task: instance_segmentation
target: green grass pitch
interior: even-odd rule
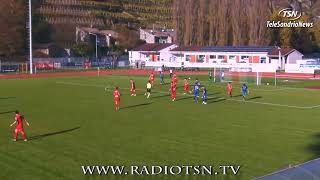
[[[319,81],[305,81],[299,80],[293,83],[283,82],[282,86],[259,86],[249,85],[250,94],[248,101],[244,102],[241,97],[226,98],[226,84],[209,84],[206,77],[202,77],[202,83],[207,85],[209,97],[208,105],[193,102],[192,97],[183,94],[183,81],[180,75],[177,102],[171,102],[169,91],[169,85],[155,85],[150,99],[145,99],[144,92],[147,76],[101,76],[99,77],[56,77],[35,79],[5,80],[0,80],[0,170],[0,179],[40,180],[45,179],[249,179],[267,174],[285,167],[289,164],[298,164],[315,158],[320,155],[320,91],[305,89],[304,86],[318,85]],[[84,176],[80,165],[224,165],[241,165],[240,174],[236,176],[197,177],[169,176],[165,177],[117,176]],[[13,111],[19,109],[32,126],[24,128],[31,141],[25,142],[21,141],[15,142],[11,141],[14,128],[9,127],[14,115]],[[115,86],[119,86],[122,94],[120,112],[115,112],[112,93]],[[129,78],[135,78],[137,89],[141,89],[136,97],[130,97],[129,90]],[[239,85],[234,85],[234,96],[241,94]],[[194,83],[194,75],[189,84]]]

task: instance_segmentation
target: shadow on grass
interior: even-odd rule
[[[237,98],[235,97],[242,97],[242,95],[240,94],[236,95],[231,97]]]
[[[217,92],[213,93],[209,93],[206,95],[211,96],[221,94],[220,92]]]
[[[0,114],[4,114],[13,113],[16,111],[14,110],[10,111],[0,112]]]
[[[188,99],[193,99],[195,97],[191,96],[189,96],[185,97],[176,99],[176,101],[180,101]]]
[[[307,160],[312,160],[320,157],[320,132],[318,133],[317,133],[313,135],[312,134],[313,143],[307,146],[306,149],[307,151],[312,153],[312,156]]]
[[[261,96],[254,96],[256,97],[247,98],[247,100],[251,100],[260,99],[263,97]]]
[[[224,101],[227,99],[220,97],[213,97],[215,98],[210,98],[207,100],[207,104],[215,103]]]
[[[170,85],[171,83],[166,82],[162,84],[159,85]]]
[[[0,100],[5,99],[15,99],[17,97],[0,97]]]
[[[80,126],[73,128],[59,131],[48,133],[38,135],[32,136],[28,139],[30,140],[36,140],[51,136],[62,134],[63,134],[74,131],[81,128],[80,127]]]
[[[138,107],[145,106],[152,104],[151,102],[149,103],[145,103],[133,105],[120,108],[120,110],[129,109]]]
[[[172,95],[170,94],[166,94],[164,95],[157,96],[153,96],[151,95],[152,100],[153,99],[157,99],[159,98],[168,97]]]

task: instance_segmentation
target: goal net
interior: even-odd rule
[[[240,84],[247,83],[245,84],[259,85],[257,86],[264,85],[273,85],[275,81],[275,77],[276,73],[270,73],[254,72],[253,73],[252,68],[248,67],[242,68],[244,67],[232,67],[228,68],[216,68],[215,71],[215,76],[216,82],[226,83],[228,82],[232,82],[236,84]]]

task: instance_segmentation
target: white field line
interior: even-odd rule
[[[278,86],[270,85],[270,89],[266,89],[256,88],[254,88],[258,86],[253,86],[249,87],[249,89],[261,91],[272,92],[272,91],[276,91],[293,90],[298,90],[307,91],[305,90],[310,91],[319,92],[320,94],[320,90],[314,89],[303,88],[295,87],[282,87]],[[206,83],[207,87],[208,86],[212,85],[216,87],[223,88],[227,89],[227,85],[225,82],[225,85],[216,83],[214,84]],[[267,87],[269,86],[265,86],[263,87]]]
[[[297,106],[282,104],[271,103],[265,102],[251,101],[247,101],[236,99],[226,99],[229,101],[233,101],[245,103],[250,103],[264,105],[274,106],[283,107],[293,108],[302,109],[313,109],[319,107],[320,107],[320,105],[314,106]]]
[[[220,100],[224,99],[228,101],[232,101],[236,102],[247,103],[257,104],[264,105],[280,107],[294,108],[297,109],[312,109],[319,108],[320,106],[320,105],[308,106],[298,106],[283,104],[272,103],[266,102],[253,101],[247,100],[248,101],[236,99],[234,99],[218,98],[214,100]],[[67,82],[56,82],[56,84],[60,84],[77,86],[92,87],[104,88],[107,92],[107,90],[111,90],[111,88],[115,88],[113,86],[109,86],[95,85],[79,83]],[[155,92],[165,94],[169,94],[169,92],[161,91],[152,91]],[[145,91],[145,89],[135,89],[138,91]],[[193,97],[192,95],[186,95],[181,93],[181,95]],[[130,88],[120,88],[126,90],[130,90]],[[208,96],[209,99],[214,97],[212,97]]]

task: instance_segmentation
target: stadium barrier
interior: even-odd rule
[[[300,73],[313,74],[316,72],[314,71],[320,70],[320,64],[287,64],[285,67],[285,72],[290,73]]]

